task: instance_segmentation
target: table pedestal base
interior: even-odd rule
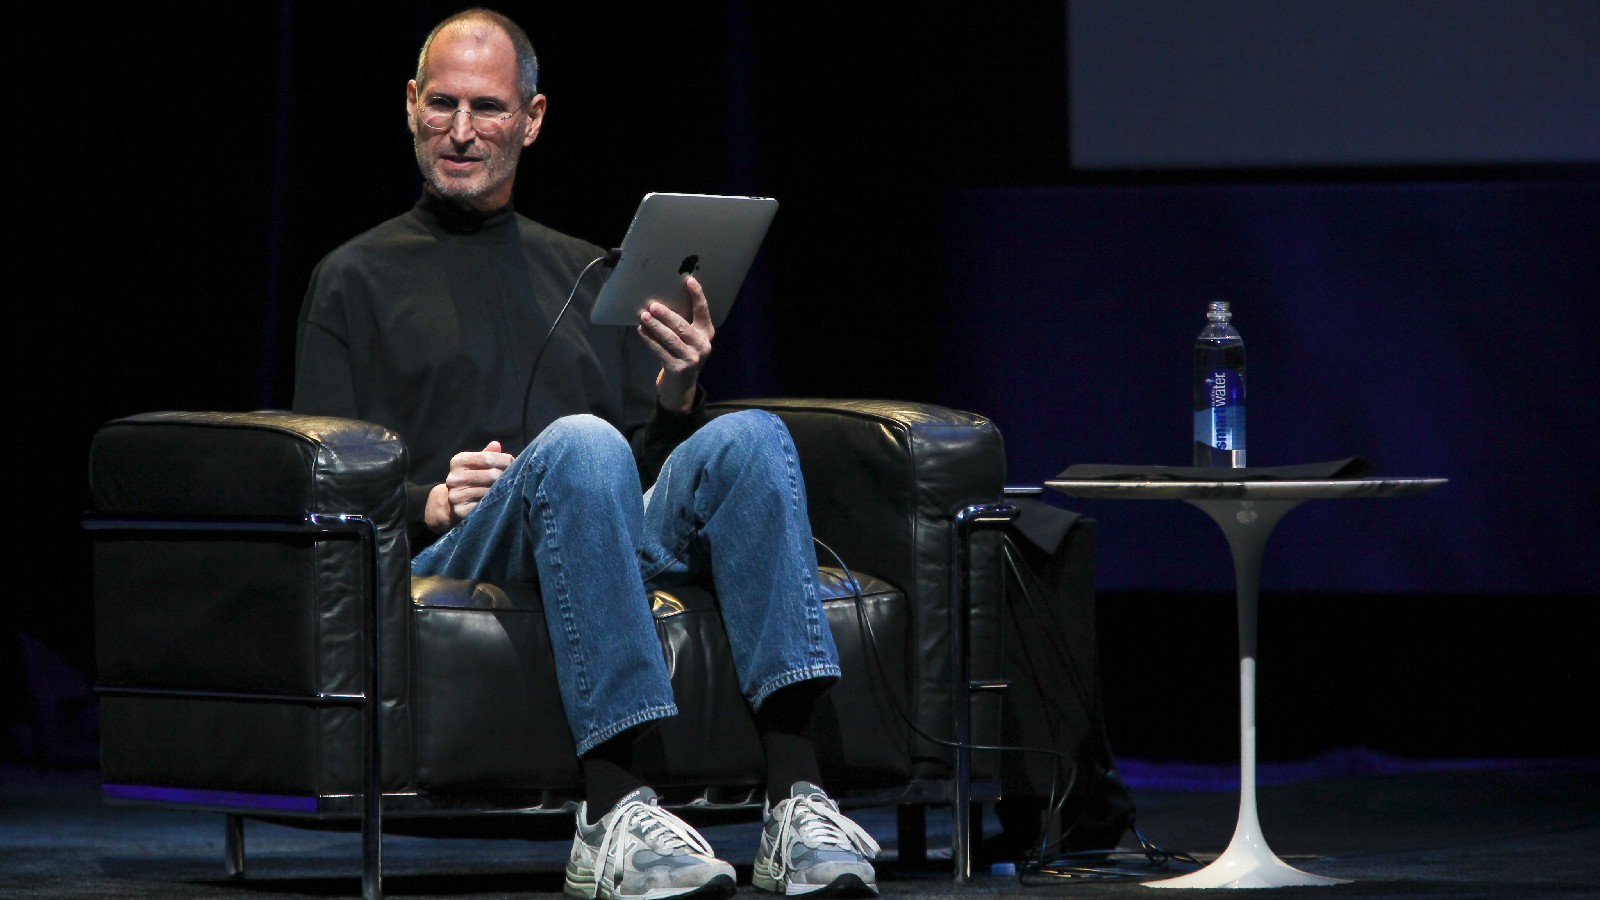
[[[1298,870],[1279,859],[1269,848],[1252,814],[1247,822],[1243,816],[1229,845],[1222,855],[1202,869],[1182,876],[1144,883],[1147,888],[1261,888],[1304,885],[1308,886],[1344,883],[1348,880],[1316,875]]]
[[[1260,567],[1268,537],[1280,519],[1300,503],[1299,499],[1255,501],[1223,500],[1188,500],[1206,513],[1221,527],[1232,552],[1237,587],[1240,673],[1241,788],[1239,814],[1234,835],[1225,852],[1205,868],[1183,876],[1145,883],[1148,888],[1253,888],[1342,883],[1346,880],[1309,874],[1287,865],[1273,853],[1263,836],[1257,813],[1256,782],[1256,675],[1257,616]]]

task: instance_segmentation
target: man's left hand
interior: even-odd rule
[[[664,364],[657,378],[657,389],[660,402],[665,409],[687,412],[693,408],[699,373],[710,355],[715,331],[702,287],[693,276],[686,276],[683,285],[691,304],[690,317],[686,319],[658,301],[651,301],[640,315],[639,333]]]

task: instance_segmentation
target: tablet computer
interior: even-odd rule
[[[728,314],[777,210],[777,201],[772,198],[653,192],[645,195],[622,241],[620,258],[602,286],[590,316],[592,323],[610,325],[638,325],[640,313],[650,300],[658,300],[687,319],[691,312],[682,281],[684,273],[693,273],[706,294],[713,325],[720,326]]]

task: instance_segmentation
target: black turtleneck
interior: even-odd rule
[[[296,412],[340,416],[378,423],[398,433],[407,443],[410,474],[408,492],[413,554],[433,538],[421,524],[427,492],[445,477],[451,455],[499,440],[507,452],[521,452],[524,434],[533,436],[561,415],[590,412],[610,422],[631,439],[644,484],[652,483],[667,454],[705,420],[700,408],[686,415],[661,409],[656,402],[654,380],[660,364],[632,328],[594,325],[588,319],[604,269],[591,269],[545,350],[525,410],[522,403],[534,355],[582,270],[605,250],[524,218],[508,207],[490,212],[470,211],[427,194],[410,210],[358,236],[327,255],[314,270],[300,316],[294,402]]]
[[[446,198],[425,190],[418,203],[419,207],[432,216],[441,228],[453,234],[476,234],[490,221],[511,213],[512,209],[510,203],[494,210],[485,211],[459,205]]]

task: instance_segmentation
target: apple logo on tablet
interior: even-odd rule
[[[687,275],[692,274],[698,269],[698,255],[690,255],[685,257],[680,266],[679,273]]]

